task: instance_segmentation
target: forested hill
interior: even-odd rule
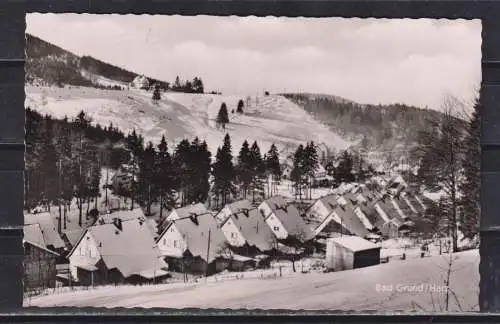
[[[422,131],[428,131],[430,126],[429,120],[435,120],[443,114],[434,110],[419,108],[402,104],[380,105],[363,105],[338,97],[326,95],[302,94],[283,94],[290,100],[297,104],[344,137],[353,140],[358,140],[371,148],[391,150],[402,145],[406,147],[412,146],[417,142],[418,136]]]
[[[138,74],[99,60],[90,56],[78,56],[70,52],[30,34],[26,34],[26,78],[29,83],[35,80],[41,80],[49,85],[57,84],[55,85],[65,84],[77,86],[96,86],[89,75],[94,75],[115,81],[119,84],[123,84],[130,83]],[[157,83],[164,88],[168,88],[169,83],[147,77],[153,83]]]

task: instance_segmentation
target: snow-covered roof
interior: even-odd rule
[[[167,226],[157,240],[159,241],[163,236],[167,234],[170,227],[173,225],[182,236],[189,252],[194,256],[198,256],[209,263],[215,260],[214,259],[220,255],[225,246],[226,242],[225,236],[218,226],[214,217],[210,214],[202,214],[200,215],[181,218],[174,220]],[[210,235],[210,247],[207,261],[207,252],[209,240],[209,233]]]
[[[397,209],[397,208],[393,202],[392,198],[390,195],[386,194],[381,197],[377,200],[377,203],[380,207],[387,215],[391,220],[396,219],[399,223],[403,224],[404,220],[399,213]]]
[[[278,218],[285,228],[289,235],[294,236],[300,239],[304,240],[308,240],[314,236],[313,232],[309,226],[305,222],[302,218],[297,208],[293,205],[287,204],[285,199],[281,196],[277,195],[266,199],[262,204],[267,204],[272,211],[274,215]]]
[[[144,270],[138,273],[138,275],[144,278],[151,279],[158,277],[164,276],[168,274],[168,272],[161,269],[156,268],[152,268],[150,269]]]
[[[134,274],[139,275],[142,271],[154,268],[159,269],[168,267],[162,259],[159,250],[156,244],[152,233],[146,224],[138,219],[132,219],[121,222],[121,229],[114,224],[108,224],[98,225],[90,227],[86,230],[86,234],[91,235],[95,242],[100,255],[104,263],[108,269],[117,268],[125,278]],[[71,255],[77,248],[86,235],[84,234],[78,243],[69,254]]]
[[[336,237],[326,239],[334,243],[334,244],[342,246],[351,251],[355,252],[374,249],[379,249],[379,246],[367,240],[357,236],[351,235],[344,235]]]
[[[246,199],[242,199],[242,200],[235,201],[231,203],[225,205],[224,208],[228,208],[231,214],[235,214],[240,212],[240,211],[253,209],[252,203]],[[222,225],[227,219],[223,219],[219,221],[221,222]]]
[[[24,240],[23,239],[23,244],[28,244],[33,246],[44,251],[54,255],[55,256],[60,256],[59,254],[55,252],[50,250],[43,246],[35,243]]]
[[[274,234],[266,223],[264,218],[258,209],[253,209],[232,214],[230,218],[226,221],[232,220],[234,224],[240,231],[246,241],[247,241],[248,245],[257,247],[261,251],[268,251],[273,248],[272,243],[274,236]]]
[[[347,205],[343,206],[340,205],[335,208],[334,212],[340,219],[341,225],[345,228],[351,233],[358,236],[362,237],[366,236],[369,232],[363,223],[354,212],[354,206],[349,203]]]
[[[112,223],[114,219],[118,218],[122,220],[123,221],[134,219],[140,219],[144,221],[146,220],[146,218],[141,208],[136,208],[132,210],[123,210],[101,215],[96,219],[95,225],[99,225]]]
[[[255,260],[249,257],[244,256],[236,254],[232,254],[232,258],[233,260],[242,262],[249,261],[253,261]]]
[[[53,218],[49,212],[43,212],[45,213],[31,214],[24,214],[24,221],[25,225],[39,224],[46,246],[52,246],[56,249],[65,247],[65,244],[61,237],[60,237],[54,222]]]
[[[29,224],[31,225],[26,225],[23,227],[24,237],[23,239],[27,242],[34,243],[41,246],[46,247],[46,244],[39,224]]]
[[[329,194],[320,198],[319,199],[327,209],[330,214],[337,206],[338,202],[337,203],[338,195],[336,194]]]
[[[196,203],[196,204],[189,205],[179,208],[173,210],[167,218],[168,220],[174,220],[173,218],[174,212],[173,214],[174,210],[176,214],[178,219],[188,217],[192,215],[200,215],[208,213],[208,211],[204,204],[200,203]]]
[[[77,243],[85,231],[86,230],[80,229],[74,229],[76,230],[72,230],[64,232],[63,235],[67,237],[66,238],[72,247]]]

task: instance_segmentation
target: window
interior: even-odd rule
[[[174,248],[177,248],[177,240],[174,240],[173,244]]]
[[[231,238],[235,238],[236,236],[236,235],[233,231],[231,234]]]
[[[164,237],[163,241],[163,245],[166,245],[166,239]]]
[[[274,226],[274,230],[277,231],[279,231],[279,226]]]

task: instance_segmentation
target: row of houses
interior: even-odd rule
[[[411,220],[417,218],[426,207],[417,196],[404,190],[406,186],[399,184],[387,187],[383,192],[377,192],[365,186],[358,186],[341,193],[330,194],[315,201],[303,214],[282,196],[274,196],[255,206],[249,200],[239,200],[226,205],[220,211],[213,213],[202,204],[195,204],[172,210],[166,217],[158,222],[145,216],[140,208],[129,211],[120,210],[97,216],[94,222],[86,228],[69,227],[60,234],[51,213],[25,214],[25,246],[29,246],[28,252],[25,282],[34,285],[50,286],[54,284],[54,272],[57,264],[65,263],[69,266],[66,274],[56,273],[57,280],[65,284],[96,285],[100,284],[130,282],[155,282],[169,276],[170,271],[188,273],[209,274],[226,269],[237,270],[266,265],[271,256],[299,254],[307,244],[331,237],[338,241],[335,246],[352,246],[354,241],[361,240],[357,246],[369,246],[368,240],[383,236],[388,237],[397,235],[411,224]],[[363,255],[364,249],[351,253]],[[38,273],[32,269],[39,269]]]
[[[417,195],[408,191],[406,185],[402,182],[395,181],[379,192],[364,185],[355,186],[342,193],[333,193],[320,198],[310,206],[306,213],[306,218],[315,224],[314,235],[337,233],[349,235],[355,235],[363,238],[372,239],[384,237],[395,237],[408,232],[425,211],[426,207],[421,198]]]
[[[67,285],[95,285],[109,283],[136,282],[147,282],[160,280],[168,275],[168,271],[199,273],[207,274],[229,268],[239,270],[247,266],[254,267],[268,258],[270,251],[275,251],[294,238],[298,241],[305,241],[311,238],[312,233],[301,218],[297,209],[278,196],[270,198],[256,207],[246,200],[235,202],[226,206],[218,213],[214,215],[201,204],[192,205],[172,210],[168,216],[157,225],[155,220],[145,217],[140,208],[129,211],[117,211],[98,216],[93,224],[85,228],[71,228],[60,233],[50,212],[25,215],[25,242],[51,254],[37,260],[39,264],[49,261],[51,270],[43,274],[26,274],[30,277],[39,277],[39,286],[53,286],[56,279]],[[67,263],[69,268],[66,274],[53,272],[60,263]],[[32,280],[26,279],[26,283],[35,284]]]

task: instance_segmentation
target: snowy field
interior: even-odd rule
[[[102,287],[86,290],[68,292],[32,298],[25,301],[25,306],[46,307],[62,306],[123,307],[143,307],[192,308],[257,309],[332,310],[375,310],[380,312],[407,311],[439,312],[446,311],[444,282],[448,266],[449,255],[414,259],[403,262],[391,262],[371,267],[347,271],[328,273],[302,273],[298,267],[298,272],[265,279],[244,277],[236,280],[217,281],[211,280],[186,284],[182,283],[142,286]],[[478,271],[479,255],[477,249],[453,255],[450,280],[450,296],[449,311],[477,311],[479,275]]]
[[[110,123],[126,132],[136,129],[147,139],[157,143],[164,133],[171,147],[184,138],[192,139],[197,136],[206,141],[211,151],[216,152],[217,147],[221,145],[225,134],[222,130],[216,129],[215,120],[222,101],[227,104],[231,122],[225,128],[232,138],[233,154],[237,152],[245,139],[251,141],[256,140],[264,153],[273,142],[280,148],[291,145],[295,146],[313,140],[317,143],[323,142],[332,148],[339,150],[347,148],[351,143],[343,139],[316,120],[301,108],[283,97],[273,95],[249,100],[249,106],[244,108],[244,114],[231,113],[241,98],[246,103],[246,97],[203,94],[163,93],[161,101],[157,105],[152,103],[150,92],[135,89],[119,91],[67,86],[63,88],[26,86],[26,97],[25,106],[58,118],[74,118],[82,109],[96,122],[106,126]]]

